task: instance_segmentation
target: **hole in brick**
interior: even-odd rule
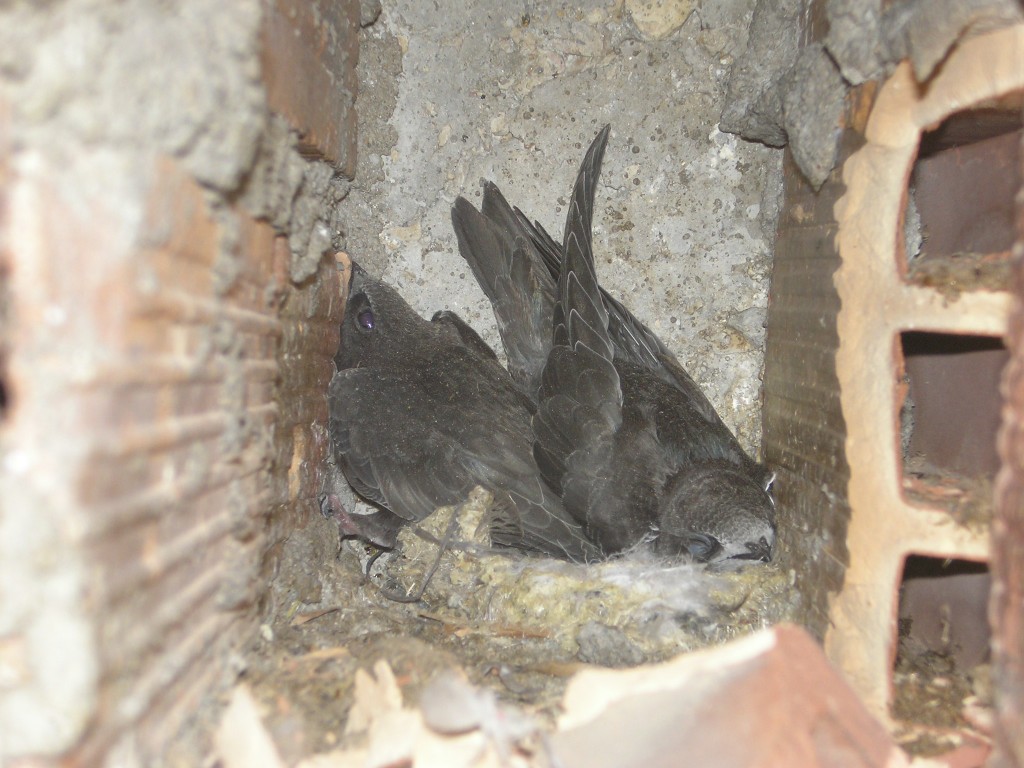
[[[7,358],[11,348],[8,325],[10,303],[10,277],[8,264],[1,264],[0,269],[0,420],[6,419],[10,405],[10,396],[7,377],[8,372],[7,363]]]
[[[904,372],[905,395],[900,414],[904,491],[909,500],[947,509],[963,522],[988,519],[991,512],[991,482],[999,465],[996,443],[996,435],[1000,420],[1001,399],[999,385],[1002,370],[1009,356],[1001,340],[993,337],[905,331],[900,337]]]
[[[990,580],[988,568],[985,563],[911,555],[905,560],[900,589],[898,643],[893,676],[894,693],[892,715],[898,721],[945,729],[971,727],[971,712],[989,703],[988,668],[991,635],[987,617],[987,609]],[[970,707],[965,717],[965,699]]]
[[[7,361],[4,355],[0,352],[0,421],[6,420],[11,403],[7,377]]]
[[[1014,196],[1021,186],[1020,155],[1024,93],[1017,92],[995,103],[954,114],[922,137],[918,157],[912,172],[905,214],[905,248],[909,280],[955,294],[970,289],[1006,290],[1010,284],[1011,270],[1009,255],[1015,236]]]

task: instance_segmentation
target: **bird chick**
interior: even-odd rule
[[[493,306],[513,379],[538,405],[533,420],[533,454],[541,474],[585,533],[611,555],[644,544],[665,555],[687,554],[695,560],[725,566],[771,559],[775,543],[774,503],[770,495],[771,472],[748,457],[700,389],[656,335],[599,286],[594,265],[591,232],[595,191],[610,127],[605,127],[590,146],[574,184],[561,247],[540,226],[509,205],[494,184],[485,184],[481,212],[460,197],[451,214],[461,252]]]
[[[494,500],[489,528],[493,544],[578,561],[598,559],[602,552],[565,511],[558,496],[542,480],[533,461],[531,419],[536,405],[519,391],[488,345],[455,313],[438,312],[430,322],[419,316],[394,289],[353,264],[334,377],[329,388],[330,430],[336,461],[355,491],[378,507],[371,516],[348,515],[339,523],[343,533],[360,536],[386,547],[394,546],[400,526],[422,520],[439,507],[461,502],[477,484],[492,492]]]

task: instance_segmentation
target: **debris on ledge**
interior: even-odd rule
[[[563,698],[558,722],[548,728],[526,708],[501,702],[490,691],[473,686],[459,670],[443,670],[423,689],[414,707],[391,667],[383,659],[356,674],[355,697],[340,748],[298,761],[299,768],[347,768],[351,766],[480,767],[578,766],[675,765],[684,754],[688,764],[738,768],[773,765],[896,768],[910,764],[881,723],[873,719],[805,630],[785,624],[718,647],[679,656],[667,662],[625,670],[589,669],[574,675]],[[225,768],[285,766],[263,725],[254,700],[245,686],[238,686],[221,723],[217,742]]]

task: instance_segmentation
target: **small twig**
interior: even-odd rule
[[[387,599],[401,603],[416,603],[421,600],[426,589],[438,568],[445,552],[449,549],[458,521],[458,508],[453,510],[441,541],[437,542],[438,551],[433,563],[428,570],[419,588],[411,595],[401,595],[378,584],[378,589]]]
[[[289,626],[299,626],[328,614],[341,610],[341,607],[331,607],[303,614],[296,614],[292,619]]]
[[[441,624],[445,631],[456,636],[463,636],[469,633],[480,633],[498,637],[510,637],[524,639],[547,639],[551,637],[551,633],[545,630],[534,628],[512,625],[481,624],[456,621],[434,613],[420,611],[417,615],[421,618]]]
[[[322,661],[351,657],[351,653],[346,647],[340,646],[334,646],[336,647],[322,648],[285,660],[283,667],[290,670],[294,669],[305,663],[318,663]]]

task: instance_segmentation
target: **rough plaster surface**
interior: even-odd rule
[[[721,117],[722,129],[771,146],[783,147],[788,139],[783,124],[781,96],[776,85],[795,63],[801,36],[805,3],[801,0],[761,0],[756,4],[751,21],[746,48],[738,58],[730,72],[728,89]]]
[[[17,140],[45,145],[48,153],[80,153],[99,147],[114,147],[121,154],[162,152],[177,159],[203,184],[219,195],[242,194],[245,206],[289,236],[293,252],[292,277],[297,283],[312,275],[321,256],[339,243],[340,224],[330,213],[347,191],[345,182],[327,165],[299,157],[295,139],[280,118],[272,118],[266,107],[258,59],[260,3],[254,0],[210,4],[194,0],[169,6],[147,0],[136,0],[116,6],[79,0],[42,6],[18,4],[6,11],[0,29],[0,88],[9,106]]]
[[[791,145],[797,164],[810,183],[819,190],[835,163],[843,101],[850,86],[888,75],[903,58],[910,58],[919,79],[925,82],[957,41],[1024,20],[1024,9],[1017,0],[895,0],[882,6],[879,0],[822,0],[828,31],[816,35],[812,0],[758,0],[746,50],[739,54],[731,78],[722,118],[723,129],[772,146]]]
[[[193,173],[206,184],[223,189],[236,187],[256,151],[263,120],[254,45],[259,19],[258,2],[214,4],[187,2],[173,8],[158,3],[132,2],[106,9],[102,3],[66,2],[45,5],[16,4],[5,12],[0,32],[0,68],[16,121],[25,125],[54,127],[87,146],[115,142],[124,147],[154,146],[181,158]],[[178,65],[172,67],[161,53],[173,52]]]
[[[667,18],[668,32],[653,23],[649,6],[639,28],[631,4],[600,2],[543,4],[526,8],[488,0],[470,5],[400,0],[384,4],[382,17],[362,34],[359,169],[349,202],[347,247],[351,256],[391,281],[424,316],[443,308],[456,310],[497,347],[498,339],[490,309],[457,251],[449,216],[456,195],[479,201],[481,179],[494,179],[509,199],[560,238],[564,220],[564,206],[585,148],[605,122],[614,125],[596,201],[595,248],[600,281],[661,336],[703,388],[746,447],[756,452],[759,441],[759,380],[776,185],[762,202],[766,182],[779,163],[779,153],[720,132],[717,123],[732,58],[742,47],[753,2],[734,0],[691,12],[682,23]]]

